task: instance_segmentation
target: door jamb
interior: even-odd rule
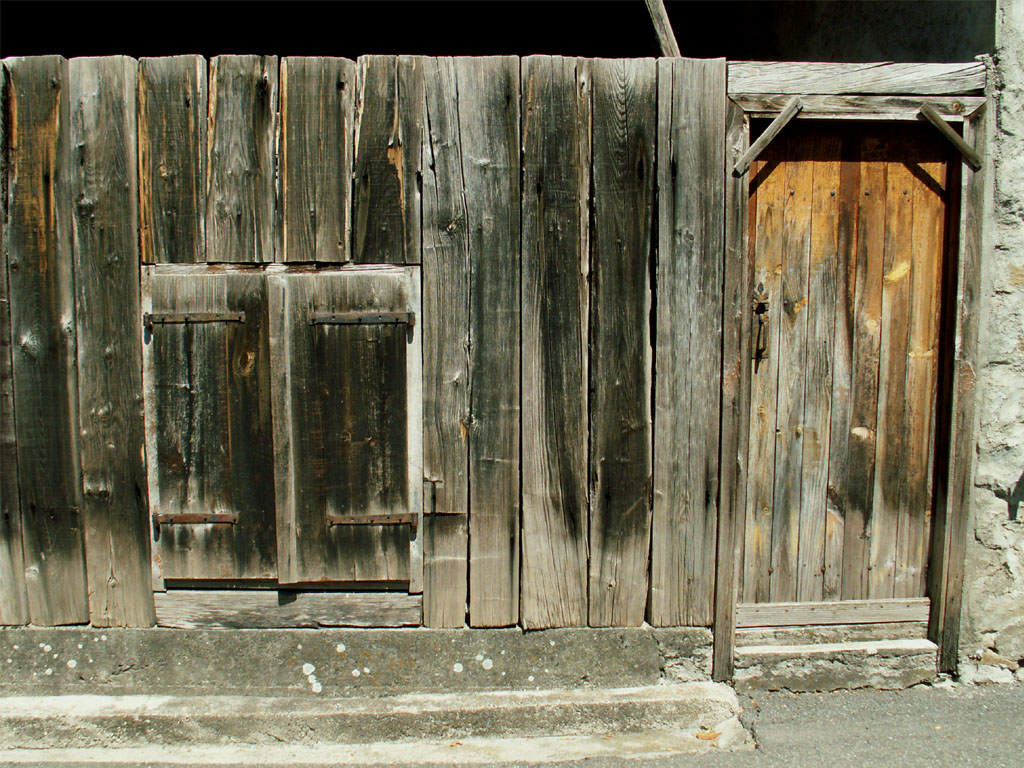
[[[963,122],[964,141],[983,158],[985,153],[985,117],[988,92],[986,62],[950,65],[920,64],[857,65],[735,62],[729,65],[730,84],[735,80],[747,85],[761,78],[755,92],[729,91],[724,178],[726,193],[725,221],[720,491],[714,606],[713,680],[731,680],[734,672],[737,593],[741,563],[736,547],[743,541],[750,397],[750,301],[753,277],[748,252],[748,169],[734,174],[733,167],[750,147],[750,120],[755,117],[777,118],[799,93],[799,119],[919,120],[923,103],[948,122]],[[938,476],[927,591],[932,600],[928,637],[939,646],[939,671],[956,672],[969,504],[974,472],[978,338],[980,311],[982,233],[985,193],[985,167],[975,170],[965,162],[962,175],[956,261],[956,306],[950,398],[951,429]],[[815,94],[804,94],[793,84],[810,81],[821,83],[823,76],[835,77],[836,90],[820,87]]]

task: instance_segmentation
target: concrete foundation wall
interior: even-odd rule
[[[965,678],[980,681],[1011,681],[1015,672],[1020,680],[1024,675],[1024,597],[1024,1],[1002,0],[997,5],[993,100],[988,141],[991,206],[986,225],[986,249],[983,261],[982,323],[980,337],[977,460],[967,545],[961,639],[961,672]]]

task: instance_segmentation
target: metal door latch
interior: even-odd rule
[[[769,358],[770,341],[769,296],[762,282],[755,289],[753,297],[752,310],[757,320],[753,349],[753,360],[763,360]]]

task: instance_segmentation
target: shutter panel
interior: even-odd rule
[[[146,433],[151,501],[157,548],[164,578],[199,579],[274,578],[276,554],[269,355],[264,276],[260,271],[202,267],[143,268],[144,371],[146,398]]]
[[[275,374],[273,392],[279,545],[280,582],[412,581],[410,551],[421,522],[421,442],[420,402],[419,269],[407,267],[367,268],[276,274],[268,276]]]

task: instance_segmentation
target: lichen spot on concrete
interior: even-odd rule
[[[83,649],[83,645],[82,643],[78,643],[77,646],[78,649]]]
[[[485,658],[482,662],[483,669],[488,670],[492,669],[494,664],[493,660],[489,658]]]
[[[464,668],[463,664],[459,662],[456,662],[453,666],[453,668],[454,672],[459,673],[463,672]]]
[[[108,638],[106,634],[102,634],[100,639],[105,642]]]
[[[53,669],[51,668],[46,668],[45,673],[48,676],[53,674]]]
[[[336,646],[336,652],[340,654],[345,652],[346,648],[345,644],[343,642],[339,642]]]
[[[52,647],[49,644],[45,644],[42,646],[44,651],[45,652],[50,653],[48,652],[52,651]]]
[[[311,675],[316,669],[314,665],[308,662],[303,664],[302,669],[303,674],[307,676]]]
[[[359,669],[358,670],[357,668],[352,670],[352,676],[355,677],[359,677],[361,673]]]
[[[322,683],[314,681],[312,685],[312,690],[314,693],[318,693],[322,692]]]
[[[368,667],[364,667],[362,671],[363,671],[364,674],[368,674],[370,673],[370,669]]]
[[[533,682],[535,678],[533,675],[531,675],[527,678],[529,682]]]
[[[483,661],[484,657],[482,654],[477,654],[476,657],[475,657],[478,662]]]
[[[69,669],[73,669],[77,667],[77,662],[75,659],[71,659],[67,661],[67,665]]]
[[[302,644],[297,644],[297,649],[300,650],[303,648]]]

